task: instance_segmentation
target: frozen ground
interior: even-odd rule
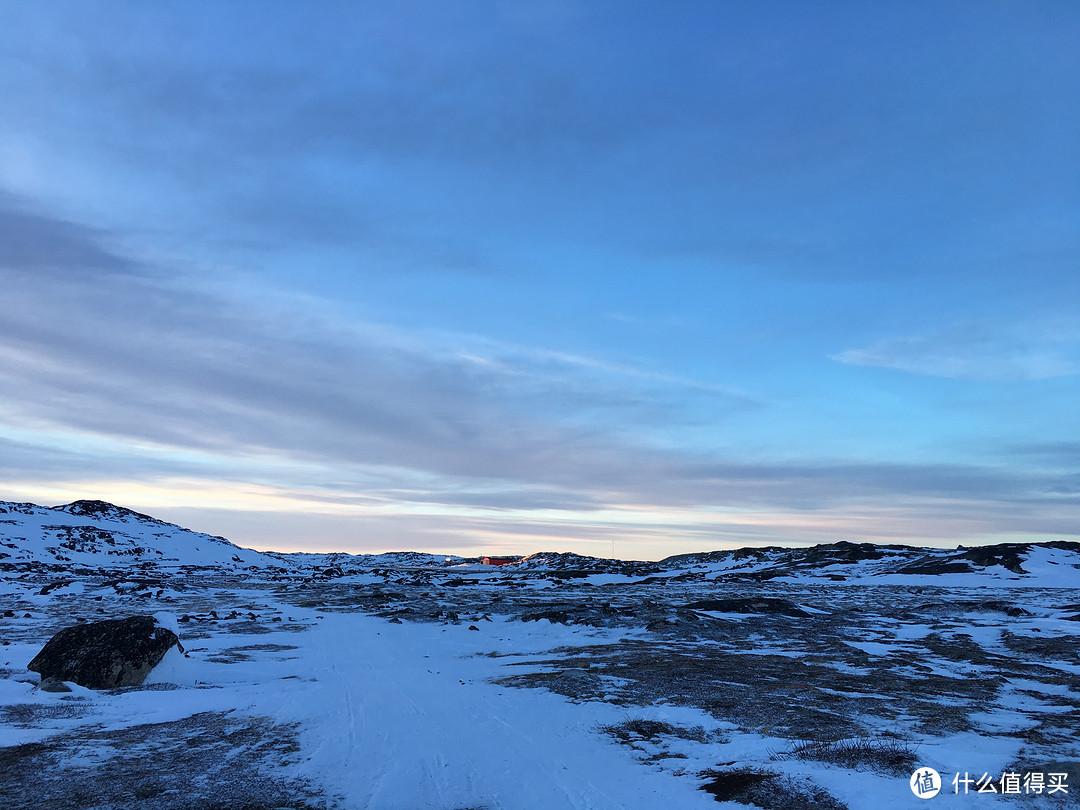
[[[883,553],[836,546],[796,558],[781,550],[633,565],[553,555],[498,569],[425,555],[358,558],[260,555],[118,510],[81,506],[61,512],[3,503],[0,562],[0,806],[7,808],[550,808],[765,807],[769,808],[922,807],[908,784],[914,766],[936,768],[946,782],[935,803],[1028,807],[1077,806],[1080,726],[1080,554],[1067,547],[1027,547],[973,555],[975,566],[926,551]],[[154,613],[179,632],[187,656],[173,649],[143,687],[103,692],[42,693],[25,665],[54,632],[76,620]],[[953,795],[953,774],[1000,777],[1005,773],[1062,773],[1068,792],[1001,794]]]

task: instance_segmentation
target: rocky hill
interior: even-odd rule
[[[52,508],[28,503],[0,502],[0,567],[10,570],[14,566],[59,566],[67,568],[135,568],[145,566],[196,569],[238,570],[250,567],[270,568],[288,565],[281,557],[238,547],[223,538],[189,530],[122,507],[96,500],[82,500]]]
[[[832,581],[865,580],[900,583],[941,576],[989,578],[1005,581],[1023,581],[1030,585],[1073,586],[1080,583],[1080,542],[1048,541],[1041,543],[1006,543],[968,548],[962,546],[952,549],[842,542],[803,548],[760,547],[672,556],[657,564],[665,569],[679,569],[726,580],[765,581],[775,579],[824,579]]]

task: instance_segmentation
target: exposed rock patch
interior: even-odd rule
[[[719,599],[702,600],[690,603],[684,607],[694,610],[748,614],[780,614],[799,617],[807,617],[811,615],[787,599],[764,597],[751,597],[749,598]]]
[[[296,728],[264,719],[205,712],[177,721],[136,726],[120,730],[80,729],[39,742],[0,748],[0,807],[48,810],[283,810],[321,810],[338,806],[309,785],[275,772],[281,766],[298,758]],[[104,762],[80,755],[88,746],[112,751],[116,755]]]
[[[822,788],[806,778],[798,780],[776,773],[751,769],[735,769],[731,770],[709,770],[700,775],[708,779],[701,789],[713,795],[717,801],[731,801],[773,810],[847,810],[847,806]]]

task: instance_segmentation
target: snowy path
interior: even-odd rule
[[[695,789],[696,780],[660,772],[635,761],[629,751],[594,730],[597,723],[622,720],[622,710],[607,705],[579,706],[544,691],[503,688],[484,680],[501,671],[499,662],[473,653],[492,649],[492,639],[458,626],[391,624],[364,615],[327,615],[304,641],[305,655],[319,681],[307,698],[275,712],[280,718],[294,710],[309,730],[303,738],[308,776],[342,796],[346,809],[489,808],[553,810],[558,808],[607,809],[672,807],[713,809],[719,806],[709,795]]]

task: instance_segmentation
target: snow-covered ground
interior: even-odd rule
[[[57,510],[1,503],[0,542],[0,680],[0,807],[143,808],[565,808],[822,807],[923,807],[908,782],[915,767],[936,769],[944,781],[937,803],[1044,807],[1071,806],[1080,794],[1080,645],[1080,555],[1066,547],[1029,547],[983,570],[898,574],[925,550],[812,566],[781,552],[747,558],[634,565],[556,556],[495,570],[472,561],[425,556],[262,555],[105,505]],[[42,692],[25,665],[55,631],[76,621],[149,613],[177,632],[187,652],[172,649],[143,686],[99,693],[73,685],[70,693]],[[1001,777],[1037,773],[1067,789],[1002,796]],[[865,741],[847,761],[830,761],[828,746],[792,756],[799,743]],[[955,795],[952,778],[992,776],[999,793],[978,793],[974,782]]]

